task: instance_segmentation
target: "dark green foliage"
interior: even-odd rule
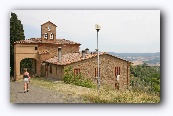
[[[20,67],[24,68],[28,68],[26,67],[31,68],[32,68],[32,59],[28,58],[26,58],[22,60],[21,63]]]
[[[20,63],[21,72],[22,74],[24,70],[22,69],[27,68],[28,72],[31,74],[35,73],[32,71],[33,66],[32,63],[33,59],[29,58],[27,58],[23,59]]]
[[[10,75],[13,75],[14,73],[14,47],[13,43],[16,41],[20,40],[24,40],[25,38],[24,34],[23,25],[22,25],[20,20],[18,20],[18,18],[16,14],[15,13],[11,13],[10,22],[10,66],[11,68]]]
[[[160,67],[156,67],[148,66],[147,65],[145,62],[143,65],[131,66],[130,71],[131,69],[131,75],[133,78],[131,80],[131,87],[132,85],[133,89],[137,90],[135,89],[144,89],[142,90],[146,89],[154,92],[160,92]]]
[[[68,84],[73,84],[84,87],[90,88],[94,88],[95,86],[92,82],[92,81],[88,79],[83,77],[81,73],[77,75],[74,75],[74,72],[73,72],[71,67],[67,67],[69,68],[65,68],[64,71],[63,81]]]

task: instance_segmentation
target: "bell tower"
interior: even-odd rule
[[[57,26],[51,22],[49,21],[41,25],[41,42],[44,43],[54,43],[56,40],[56,28]]]

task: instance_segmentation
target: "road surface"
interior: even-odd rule
[[[30,84],[30,91],[25,93],[24,92],[23,81],[18,81],[14,82],[10,82],[10,102],[13,103],[87,103],[87,102],[83,100],[83,99],[79,97],[74,97],[73,95],[66,93],[68,94],[61,93],[55,90],[50,90],[43,87],[35,86],[37,85]]]

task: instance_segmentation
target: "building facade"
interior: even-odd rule
[[[55,56],[56,56],[58,51],[57,50],[58,47],[62,47],[63,48],[62,53],[63,54],[74,52],[78,52],[79,50],[80,43],[77,43],[69,40],[61,39],[56,39],[56,25],[49,21],[41,25],[41,38],[34,38],[23,40],[18,41],[14,42],[14,74],[15,80],[18,80],[22,78],[22,72],[20,66],[20,62],[24,59],[29,58],[33,59],[33,69],[36,75],[42,75],[42,63],[43,61]]]
[[[52,78],[60,80],[62,80],[62,77],[64,73],[64,69],[69,68],[67,67],[72,67],[72,72],[73,70],[74,75],[81,73],[85,78],[87,78],[91,79],[96,85],[98,81],[97,80],[98,75],[97,68],[97,53],[88,52],[80,53],[82,52],[78,52],[76,53],[69,53],[61,56],[61,55],[51,58],[45,61],[43,61],[47,64],[46,67],[48,70],[46,70],[47,76],[48,78]],[[130,81],[130,65],[131,63],[127,61],[122,59],[103,52],[99,54],[100,59],[99,66],[100,64],[100,69],[99,73],[101,81],[101,85],[108,85],[112,88],[114,88],[125,89],[129,87]]]
[[[16,41],[14,44],[14,60],[15,64],[14,65],[14,69],[16,80],[21,79],[22,77],[20,69],[20,63],[22,59],[27,58],[32,58],[33,60],[33,69],[35,73],[35,74],[48,78],[53,78],[57,80],[62,80],[65,68],[72,67],[73,73],[77,74],[81,73],[85,78],[89,78],[90,79],[96,84],[97,84],[97,53],[95,52],[90,52],[89,49],[86,49],[81,52],[79,51],[80,43],[78,43],[71,41],[63,39],[56,39],[56,25],[49,21],[41,25],[41,38],[33,38],[26,40]],[[130,66],[131,62],[125,60],[111,55],[104,52],[103,52],[99,54],[100,60],[100,69],[99,73],[102,85],[109,85],[110,87],[114,87],[119,89],[126,89],[129,87],[130,79]]]

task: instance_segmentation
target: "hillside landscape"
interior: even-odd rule
[[[122,53],[108,52],[110,54],[114,56],[116,56],[132,62],[134,66],[135,65],[143,64],[145,63],[150,66],[160,66],[160,52],[152,53]]]

